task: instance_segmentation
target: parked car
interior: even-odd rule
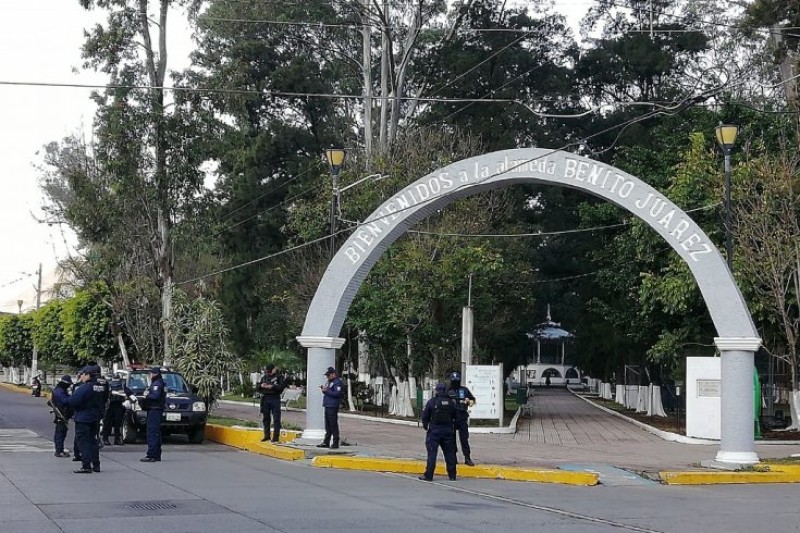
[[[208,411],[206,403],[196,395],[196,390],[189,385],[180,373],[164,369],[162,374],[167,390],[166,404],[162,421],[161,431],[164,436],[181,433],[186,434],[191,443],[198,444],[203,443]],[[137,402],[126,402],[126,409],[123,424],[123,442],[134,443],[140,438],[144,438],[146,433],[146,411],[141,409],[142,400],[150,383],[149,370],[132,370],[118,372],[136,398]]]

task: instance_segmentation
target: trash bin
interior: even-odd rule
[[[519,387],[516,391],[516,399],[518,406],[526,405],[527,401],[527,387]]]

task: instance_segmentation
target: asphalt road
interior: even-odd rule
[[[90,532],[143,533],[147,531],[237,533],[272,531],[289,532],[469,532],[506,531],[585,532],[701,532],[800,531],[799,485],[678,487],[646,483],[633,486],[577,487],[466,479],[456,482],[422,483],[413,476],[319,469],[302,462],[290,463],[245,453],[215,444],[192,445],[180,436],[166,442],[162,463],[146,464],[137,461],[144,453],[144,444],[105,448],[101,455],[103,473],[88,475],[71,474],[75,463],[52,456],[52,421],[43,400],[0,389],[0,532]]]

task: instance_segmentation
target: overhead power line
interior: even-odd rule
[[[491,174],[473,183],[460,185],[453,189],[452,193],[466,186],[472,186],[506,173],[511,172],[516,168],[530,163],[553,154],[559,151],[583,144],[591,138],[603,135],[610,131],[652,118],[664,114],[676,114],[690,107],[695,104],[699,96],[710,97],[710,91],[706,91],[703,95],[698,95],[686,97],[678,104],[669,109],[663,109],[651,111],[642,116],[633,118],[621,124],[611,126],[577,141],[565,144],[560,148],[550,150],[539,156],[525,160],[503,171]],[[265,261],[292,251],[299,250],[320,242],[329,242],[331,235],[324,235],[311,241],[294,246],[288,249],[259,258],[175,283],[178,286],[191,283]],[[414,208],[418,208],[439,198],[428,199],[413,206],[402,208],[370,220],[340,230],[331,234],[336,235],[354,230],[364,225],[374,223],[386,217],[395,216],[399,213]],[[716,92],[722,91],[726,86],[716,88]]]

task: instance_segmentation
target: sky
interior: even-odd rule
[[[107,80],[103,75],[81,68],[80,48],[84,40],[83,31],[102,20],[102,13],[89,12],[80,7],[78,0],[3,0],[0,10],[0,83],[0,107],[0,187],[0,312],[17,312],[20,299],[23,312],[35,308],[36,272],[41,262],[45,287],[51,281],[58,261],[73,253],[76,239],[68,227],[37,222],[44,218],[37,166],[41,165],[44,145],[74,134],[90,138],[94,107],[89,97],[91,90],[86,88],[19,86],[6,84],[11,82],[102,84]],[[188,55],[192,48],[191,32],[181,12],[170,14],[168,30],[169,69],[179,70],[188,64]],[[562,0],[555,2],[559,11],[567,13],[573,26],[588,6],[587,0]]]

